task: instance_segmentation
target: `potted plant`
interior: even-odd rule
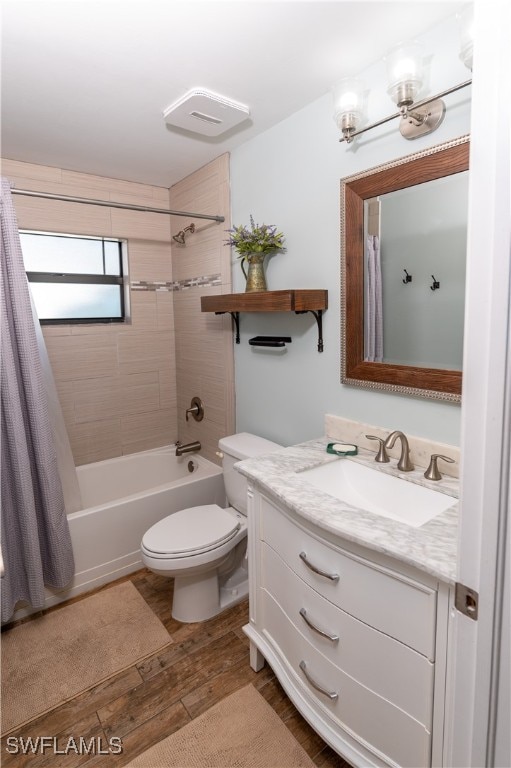
[[[250,215],[250,228],[241,225],[228,230],[229,238],[224,244],[234,247],[240,260],[243,273],[246,279],[246,292],[255,292],[267,290],[264,268],[264,258],[280,251],[285,251],[283,233],[277,231],[276,225],[256,225]],[[248,262],[248,274],[245,268],[245,262]]]

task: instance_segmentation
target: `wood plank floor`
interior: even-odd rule
[[[128,577],[170,633],[174,643],[158,653],[27,724],[10,735],[20,738],[43,736],[57,738],[62,752],[72,736],[77,742],[81,736],[89,743],[92,738],[106,751],[109,739],[113,736],[122,738],[122,754],[55,754],[53,748],[42,754],[11,754],[12,744],[2,740],[1,765],[5,768],[53,768],[83,766],[90,768],[120,768],[146,749],[182,727],[222,699],[251,682],[272,707],[305,750],[318,768],[351,768],[346,762],[327,746],[296,710],[282,689],[268,664],[257,674],[249,666],[249,642],[241,629],[248,621],[248,600],[203,623],[181,624],[173,619],[170,612],[172,582],[143,569]]]

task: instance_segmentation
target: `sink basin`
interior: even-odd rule
[[[417,528],[423,525],[453,505],[457,499],[447,495],[345,459],[340,459],[299,473],[299,477],[313,486],[326,493],[361,509],[405,524]]]

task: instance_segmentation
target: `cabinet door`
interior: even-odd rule
[[[265,497],[261,497],[261,538],[278,553],[291,569],[304,581],[330,601],[351,615],[407,645],[433,660],[435,649],[436,590],[392,571],[373,564],[324,541],[302,527],[268,501]]]

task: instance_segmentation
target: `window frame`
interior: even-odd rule
[[[97,324],[130,323],[129,306],[129,286],[127,248],[127,240],[121,238],[51,232],[38,230],[19,229],[19,234],[35,235],[83,240],[105,241],[114,242],[119,245],[119,257],[120,275],[111,275],[87,273],[69,273],[25,270],[29,283],[41,283],[89,285],[99,284],[106,285],[120,285],[120,317],[64,318],[39,318],[40,325]]]

